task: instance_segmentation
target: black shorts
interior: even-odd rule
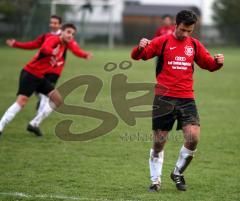
[[[171,131],[175,121],[176,119],[178,123],[177,126],[177,130],[181,129],[188,124],[196,125],[200,125],[200,121],[197,109],[195,102],[195,100],[191,98],[178,98],[163,96],[158,96],[156,95],[154,99],[153,105],[152,120],[152,129],[154,130]]]
[[[21,72],[19,82],[19,86],[18,90],[17,95],[24,95],[28,97],[30,97],[35,91],[46,95],[50,93],[54,88],[54,86],[45,78],[39,78],[29,73],[23,69]]]
[[[48,73],[50,74],[45,74],[44,77],[55,87],[56,84],[58,80],[59,76],[59,75],[52,73]]]

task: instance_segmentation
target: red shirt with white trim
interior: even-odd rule
[[[200,68],[209,70],[210,71],[214,71],[220,69],[222,65],[217,64],[215,60],[209,53],[206,49],[198,40],[191,37],[188,37],[183,40],[177,40],[173,34],[167,35],[161,37],[157,37],[152,40],[148,46],[141,50],[137,47],[133,48],[131,55],[133,59],[138,60],[140,59],[145,60],[158,56],[162,59],[162,67],[161,71],[156,74],[157,86],[155,89],[155,94],[173,97],[182,98],[194,98],[193,83],[194,62],[196,62]]]
[[[160,37],[158,36],[168,35],[173,33],[175,29],[175,26],[173,25],[171,26],[162,26],[158,28],[156,32],[154,37]]]
[[[72,40],[68,43],[66,44],[62,42],[59,36],[52,36],[48,38],[47,38],[39,50],[34,57],[24,68],[26,71],[34,75],[39,78],[43,78],[45,74],[54,73],[59,75],[60,76],[64,66],[65,62],[66,53],[67,49],[70,49],[75,55],[79,57],[86,58],[89,54],[85,52],[77,45],[76,41]],[[54,56],[54,51],[57,47],[58,53]]]

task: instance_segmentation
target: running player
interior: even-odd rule
[[[75,32],[76,32],[76,27],[72,24],[66,24],[62,27],[62,31],[60,36],[53,36],[48,38],[43,44],[40,49],[35,56],[23,69],[20,76],[19,87],[17,94],[18,96],[16,102],[11,106],[8,109],[3,116],[0,121],[0,135],[4,128],[26,104],[30,96],[36,91],[48,96],[52,102],[51,109],[47,111],[43,111],[37,115],[46,117],[46,113],[50,113],[54,108],[58,107],[61,103],[61,97],[59,93],[53,86],[44,76],[49,73],[51,73],[57,69],[61,71],[64,65],[65,59],[66,50],[71,46]],[[79,48],[80,49],[74,49],[76,56],[83,57],[87,59],[91,57],[91,54],[83,51]]]
[[[49,37],[54,36],[59,36],[61,33],[61,29],[62,21],[61,17],[60,17],[56,15],[51,15],[50,20],[49,26],[51,31],[47,33],[41,35],[34,40],[33,41],[25,42],[21,42],[17,41],[14,39],[9,39],[5,42],[11,47],[12,47],[31,50],[40,48],[42,45]],[[39,127],[40,124],[44,118],[39,118],[40,114],[42,114],[42,111],[51,111],[51,107],[49,107],[49,98],[43,94],[39,93],[38,95],[40,100],[37,105],[37,113],[35,117],[30,121],[27,127],[27,130],[34,133],[37,136],[41,136],[43,135]],[[43,76],[54,86],[55,86],[62,72],[64,66],[64,62],[63,61],[62,66],[63,67],[55,68],[51,72],[46,74]],[[68,50],[69,49],[77,56],[79,56],[79,52],[80,52],[80,56],[81,58],[81,53],[82,51],[74,39],[73,39],[69,42],[68,46]],[[65,55],[65,60],[66,58],[66,53]],[[48,114],[48,115],[52,112],[46,114]]]

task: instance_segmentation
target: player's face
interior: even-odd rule
[[[191,35],[194,29],[194,24],[192,25],[185,25],[182,23],[178,25],[176,25],[175,34],[176,38],[179,40],[183,40],[187,37]]]
[[[172,19],[169,17],[165,17],[163,20],[163,24],[166,26],[168,26],[172,25]]]
[[[76,32],[73,28],[67,28],[63,31],[62,32],[62,37],[63,41],[67,43],[73,39],[75,35],[75,31]]]
[[[51,18],[49,24],[49,28],[50,26],[51,31],[55,32],[59,30],[61,27],[61,25],[58,19],[54,18]]]

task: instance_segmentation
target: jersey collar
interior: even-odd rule
[[[61,29],[60,29],[56,32],[51,32],[51,34],[56,35],[60,35],[61,33]]]

